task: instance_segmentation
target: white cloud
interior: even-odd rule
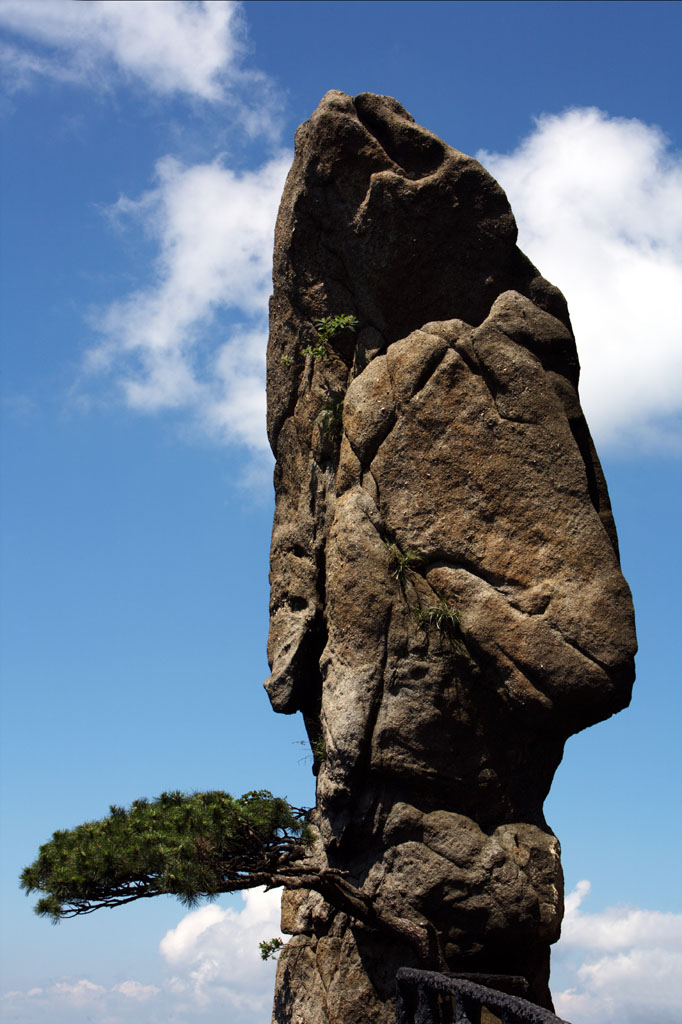
[[[47,78],[66,83],[78,83],[83,75],[77,69],[64,65],[57,61],[0,40],[0,65],[2,69],[2,76],[11,93],[30,88],[37,79]],[[0,25],[5,12],[0,5]]]
[[[131,217],[155,238],[159,251],[153,283],[110,306],[95,316],[102,341],[87,354],[86,369],[92,372],[108,370],[122,389],[128,405],[145,413],[178,408],[190,413],[198,424],[216,439],[242,444],[257,452],[266,452],[264,379],[267,329],[267,301],[270,293],[274,223],[291,153],[276,156],[256,170],[237,173],[217,162],[185,168],[169,156],[157,163],[157,186],[137,200],[121,198],[112,213],[119,217]],[[228,328],[219,319],[229,314],[232,323]]]
[[[38,75],[65,81],[106,84],[115,73],[142,83],[155,94],[164,95],[180,93],[212,102],[224,100],[230,88],[246,74],[238,68],[243,52],[240,4],[229,0],[212,0],[208,2],[176,2],[169,0],[102,0],[80,3],[69,0],[4,0],[0,7],[0,25],[28,41],[30,45],[5,44],[5,76],[15,89],[28,87]],[[251,84],[267,82],[264,76],[252,72],[248,77]]]
[[[99,1024],[123,1024],[130,1019],[130,1013],[142,1005],[154,1007],[162,990],[154,984],[145,985],[136,980],[126,980],[110,987],[95,983],[87,978],[61,980],[41,987],[34,987],[25,992],[14,990],[3,994],[2,1003],[9,1019],[27,1024],[31,1024],[38,1019],[48,1019],[55,1024],[85,1024],[90,1021]],[[149,1018],[150,1022],[166,1019],[163,1010],[161,1016]]]
[[[13,1021],[32,1024],[40,1012],[56,1024],[124,1024],[142,1005],[148,1024],[159,1024],[169,1019],[192,1019],[199,1014],[206,1024],[218,1024],[228,1018],[233,1024],[269,1024],[274,980],[274,963],[261,961],[257,943],[280,935],[280,890],[243,892],[241,909],[210,904],[188,913],[161,940],[159,950],[170,974],[153,985],[130,979],[108,987],[86,979],[67,979],[24,992],[12,991],[4,994],[3,1005]],[[562,936],[552,955],[552,983],[556,1012],[573,1024],[676,1024],[682,993],[682,915],[620,906],[589,914],[582,909],[591,887],[584,880],[567,897]]]
[[[222,923],[225,916],[225,910],[214,904],[209,904],[188,914],[175,928],[168,931],[161,941],[160,952],[171,965],[186,958],[188,952],[194,950],[203,937],[217,924]]]
[[[161,940],[159,949],[167,970],[164,977],[155,979],[156,984],[130,979],[108,986],[85,978],[69,978],[23,991],[14,990],[4,993],[0,1004],[7,1019],[27,1024],[43,1019],[59,1024],[125,1024],[132,1019],[144,1020],[146,1024],[165,1024],[169,1020],[201,1020],[208,1024],[270,1024],[275,964],[260,959],[259,942],[280,936],[280,890],[266,891],[260,888],[242,893],[242,905],[235,908],[208,904],[185,915]]]
[[[257,1014],[266,1022],[272,1001],[274,981],[274,963],[261,961],[258,943],[280,936],[280,910],[281,890],[254,889],[243,893],[244,907],[238,912],[231,908],[222,909],[211,904],[190,913],[161,940],[160,951],[174,972],[172,980],[173,991],[186,1005],[206,1007],[218,1003],[223,1006],[228,1018],[234,1020],[243,1012],[249,1021]]]
[[[534,132],[510,155],[478,154],[507,190],[520,226],[520,243],[546,276],[557,283],[568,297],[583,368],[581,396],[596,441],[630,450],[648,446],[682,450],[682,327],[678,297],[682,292],[682,163],[668,151],[663,133],[640,122],[609,118],[595,109],[585,109],[540,119]],[[108,367],[124,389],[127,403],[140,410],[182,409],[215,438],[264,451],[264,353],[274,219],[290,156],[284,153],[255,170],[239,174],[217,163],[184,168],[168,157],[157,164],[158,185],[138,200],[121,199],[114,210],[121,217],[134,216],[155,238],[160,248],[155,283],[115,304],[100,318],[106,341],[89,355],[89,368]],[[229,311],[238,323],[225,338],[212,320],[221,311]]]
[[[160,990],[157,986],[152,984],[146,985],[134,980],[130,980],[119,983],[113,987],[112,991],[119,993],[126,998],[139,1002],[146,1002],[152,999],[159,994]]]
[[[577,1024],[672,1024],[679,1019],[679,1008],[682,997],[682,914],[666,913],[630,907],[611,907],[596,913],[583,913],[580,907],[590,891],[590,883],[583,880],[567,898],[561,939],[553,953],[553,974],[556,969],[566,987],[553,993],[558,1015]]]
[[[73,983],[64,981],[55,983],[51,989],[51,995],[63,998],[71,1004],[78,1006],[103,996],[106,992],[105,988],[86,979],[81,979]]]
[[[682,449],[682,325],[679,297],[682,292],[682,161],[659,129],[636,120],[615,119],[592,107],[539,118],[533,131],[511,155],[481,152],[476,156],[505,187],[519,225],[519,244],[544,275],[561,288],[568,300],[582,364],[581,395],[587,418],[599,444]]]

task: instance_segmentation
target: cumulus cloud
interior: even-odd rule
[[[666,913],[631,907],[611,907],[596,913],[585,913],[581,907],[590,890],[590,883],[582,880],[566,900],[566,910],[561,939],[553,954],[553,967],[564,980],[569,979],[568,987],[553,994],[558,1014],[576,1024],[670,1024],[679,1019],[682,970],[682,914]]]
[[[183,94],[210,102],[225,100],[231,88],[246,77],[250,85],[267,86],[267,77],[256,72],[245,73],[240,66],[244,48],[240,4],[229,0],[212,0],[208,2],[176,2],[172,0],[97,0],[81,4],[70,0],[4,0],[0,7],[0,24],[18,37],[16,42],[4,44],[5,77],[12,89],[27,88],[38,78],[45,76],[63,81],[106,84],[116,75],[137,81],[158,95]]]
[[[159,951],[167,969],[164,978],[155,978],[156,984],[130,979],[108,986],[83,978],[69,978],[25,991],[6,991],[0,1003],[8,1019],[26,1024],[49,1018],[52,1024],[127,1024],[131,1019],[143,1020],[148,1024],[165,1024],[169,1020],[201,1019],[206,1024],[270,1024],[275,963],[260,959],[259,942],[280,936],[280,910],[281,890],[266,891],[260,888],[243,893],[240,906],[225,908],[212,903],[188,913],[161,939]]]
[[[269,1024],[274,980],[274,963],[261,961],[257,943],[279,935],[280,891],[257,889],[241,894],[242,906],[224,908],[212,903],[188,913],[162,938],[159,949],[168,973],[154,985],[130,979],[108,987],[85,978],[67,979],[25,991],[6,992],[1,1001],[9,1019],[26,1024],[48,1014],[53,1024],[123,1024],[143,1012],[147,1024],[161,1024],[170,1019],[192,1019],[198,1014],[206,1024],[218,1024],[228,1018],[233,1024]],[[558,1015],[574,1024],[674,1024],[679,1018],[682,970],[682,915],[621,906],[590,913],[582,908],[590,892],[590,883],[582,880],[567,897],[562,936],[552,955],[553,996]]]
[[[220,1005],[230,1020],[269,1020],[274,980],[274,963],[261,961],[258,945],[260,941],[281,936],[279,925],[281,890],[266,891],[261,888],[243,893],[244,906],[240,911],[209,905],[188,914],[175,929],[170,930],[161,941],[160,950],[173,972],[171,985],[180,1003],[188,1007]]]
[[[209,434],[219,440],[239,443],[258,453],[266,450],[264,381],[268,297],[270,293],[274,221],[291,154],[279,154],[256,170],[237,173],[217,162],[186,167],[168,156],[157,164],[157,185],[137,200],[122,198],[111,213],[118,218],[131,218],[154,238],[159,252],[152,283],[99,312],[95,318],[101,341],[87,354],[86,369],[92,372],[108,371],[120,385],[129,406],[145,413],[174,408],[188,412]]]
[[[521,245],[549,279],[557,281],[568,298],[582,362],[581,396],[598,444],[631,451],[649,447],[682,451],[682,327],[677,296],[682,293],[682,161],[670,151],[661,130],[637,121],[612,118],[593,108],[540,118],[535,129],[511,155],[477,154],[505,186],[519,221]],[[238,174],[218,163],[185,168],[168,157],[157,165],[157,186],[139,199],[120,199],[115,214],[137,218],[158,241],[159,255],[154,283],[105,310],[99,322],[106,339],[89,355],[89,368],[108,368],[120,383],[129,405],[140,410],[183,409],[215,438],[263,450],[265,324],[274,218],[290,156],[284,153],[255,170]],[[235,321],[225,336],[215,326],[215,315],[228,310]]]
[[[519,244],[545,275],[560,287],[568,299],[582,366],[581,395],[586,414],[598,443],[614,446],[682,450],[682,323],[679,300],[682,289],[682,159],[672,151],[662,130],[633,119],[613,118],[591,107],[539,118],[534,131],[509,155],[483,151],[476,155],[506,189],[519,225]]]
[[[9,991],[2,996],[2,1005],[10,1020],[28,1023],[38,1019],[48,1019],[55,1024],[74,1024],[92,1022],[99,1024],[124,1024],[143,1005],[151,1007],[161,994],[161,989],[152,983],[146,985],[134,980],[127,980],[110,987],[95,983],[87,979],[65,979],[42,987],[38,986],[25,991]]]

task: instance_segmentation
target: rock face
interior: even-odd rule
[[[296,135],[296,155],[284,192],[277,224],[268,365],[268,429],[276,461],[276,504],[271,557],[270,700],[279,713],[302,712],[316,759],[318,858],[343,870],[380,907],[415,922],[431,922],[450,970],[524,975],[534,1000],[549,1007],[549,947],[559,936],[563,905],[560,847],[541,811],[568,736],[623,709],[630,700],[636,644],[630,593],[621,572],[607,489],[577,395],[579,365],[565,299],[516,247],[516,224],[503,190],[476,161],[445,145],[389,97],[330,92]],[[394,1019],[393,989],[396,967],[420,963],[415,950],[351,920],[313,893],[285,893],[282,928],[294,936],[279,966],[273,1021],[307,1024],[387,1024]],[[301,352],[318,343],[315,319],[352,313],[359,326],[333,334],[326,359]]]

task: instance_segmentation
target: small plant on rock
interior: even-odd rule
[[[318,418],[318,423],[320,432],[323,438],[331,444],[338,442],[341,436],[342,426],[343,396],[339,396],[334,392],[324,403]]]
[[[319,765],[323,763],[327,760],[327,751],[325,741],[321,735],[311,742],[311,748],[315,763]]]
[[[302,354],[311,356],[316,360],[329,358],[329,341],[339,332],[345,330],[355,331],[358,324],[357,318],[351,314],[339,314],[320,318],[313,322],[318,335],[318,340],[316,344],[309,344],[302,348]]]
[[[437,604],[424,608],[418,606],[414,609],[419,627],[425,629],[435,628],[440,633],[454,639],[459,639],[461,635],[461,624],[458,612],[449,606],[445,600],[441,599]]]
[[[414,552],[409,550],[404,552],[394,543],[386,541],[384,543],[393,567],[392,571],[392,575],[400,584],[404,588],[406,580],[405,574],[408,567],[417,563],[418,559]]]

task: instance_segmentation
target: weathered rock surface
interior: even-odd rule
[[[630,700],[635,642],[632,603],[620,566],[607,489],[577,395],[579,364],[565,300],[516,247],[516,225],[504,192],[479,164],[421,128],[393,98],[331,92],[297,133],[295,159],[285,189],[277,224],[268,366],[268,430],[275,457],[276,506],[271,557],[270,699],[277,712],[302,712],[316,756],[319,854],[393,914],[435,926],[450,970],[525,975],[533,999],[549,1006],[549,946],[558,938],[563,909],[559,846],[541,811],[568,736],[621,710]],[[392,1021],[395,969],[418,962],[415,951],[348,920],[316,895],[298,892],[283,897],[283,928],[294,936],[279,966],[274,1018],[277,1023],[352,1024]],[[342,313],[357,316],[358,331],[335,334],[326,360],[302,355],[303,346],[316,343],[315,319]]]

